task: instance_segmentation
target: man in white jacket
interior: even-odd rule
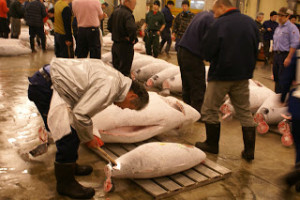
[[[57,150],[55,164],[55,174],[57,181],[57,190],[59,194],[68,196],[72,198],[92,198],[95,193],[94,189],[85,187],[81,185],[75,180],[74,175],[89,175],[93,170],[91,166],[79,166],[76,162],[78,155],[77,153],[80,142],[86,143],[88,147],[93,148],[100,147],[93,135],[93,125],[91,117],[104,109],[113,103],[119,107],[139,110],[145,107],[149,101],[149,97],[147,92],[143,86],[122,75],[122,74],[113,68],[105,65],[101,60],[95,59],[83,59],[82,60],[53,58],[50,65],[45,66],[29,78],[30,83],[28,91],[28,96],[36,105],[44,120],[46,128],[49,130],[47,124],[47,117],[52,94],[51,85],[55,89],[63,100],[68,104],[71,127],[71,133],[56,141]]]

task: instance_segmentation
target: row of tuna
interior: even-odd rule
[[[257,132],[261,134],[266,134],[270,130],[269,125],[277,125],[279,132],[283,134],[282,137],[282,145],[289,146],[293,144],[293,140],[291,135],[290,130],[283,121],[286,121],[283,116],[288,114],[288,110],[287,106],[283,106],[280,102],[280,94],[276,94],[275,92],[264,86],[264,85],[257,81],[249,79],[250,109],[253,115],[254,113],[254,120],[257,124]],[[235,115],[235,111],[230,101],[229,97],[221,107],[220,110],[222,114],[222,118],[226,120],[231,118]]]

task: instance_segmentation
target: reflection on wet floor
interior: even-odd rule
[[[35,200],[58,199],[69,199],[56,194],[53,167],[55,152],[55,145],[50,145],[47,154],[37,157],[30,156],[28,152],[41,143],[38,138],[38,131],[43,122],[33,103],[27,99],[28,77],[45,64],[49,63],[54,54],[51,50],[45,53],[41,51],[31,55],[12,57],[0,57],[0,199],[31,199]],[[283,185],[279,182],[279,178],[294,166],[294,149],[283,147],[280,141],[280,136],[272,133],[257,136],[256,157],[251,165],[240,158],[240,153],[243,147],[241,128],[237,119],[222,122],[220,145],[220,152],[219,156],[207,155],[210,159],[232,170],[232,174],[228,179],[173,196],[168,200],[231,199],[261,199],[265,200],[274,199],[300,199],[300,195],[292,190],[286,192]],[[104,175],[103,168],[106,162],[84,148],[79,149],[79,163],[87,163],[93,165],[94,171],[91,176],[77,178],[84,186],[92,186],[97,190],[94,199],[127,200],[153,199],[130,180],[116,180],[116,191],[111,194],[104,194],[103,189]],[[194,143],[205,139],[204,124],[196,123],[177,131],[172,131],[162,135],[160,139],[169,141]],[[258,63],[256,69],[254,78],[273,90],[273,84],[271,80],[270,66],[264,66],[263,63]],[[165,55],[160,55],[161,58],[177,65],[176,55],[172,54],[170,59]]]

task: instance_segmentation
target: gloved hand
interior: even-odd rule
[[[88,148],[99,148],[104,145],[103,141],[101,139],[94,135],[94,136],[93,140],[92,140],[88,142],[84,144],[86,144]]]

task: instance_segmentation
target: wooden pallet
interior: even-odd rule
[[[204,162],[186,171],[169,176],[150,179],[133,179],[133,181],[156,199],[160,199],[164,198],[186,191],[202,186],[224,179],[230,175],[231,171],[224,167],[219,165],[208,159],[207,158]],[[139,143],[131,144],[105,144],[104,150],[114,159],[115,159],[142,144],[150,142],[159,142],[158,140],[154,139],[147,140],[149,141]],[[99,156],[100,154],[96,152]]]

